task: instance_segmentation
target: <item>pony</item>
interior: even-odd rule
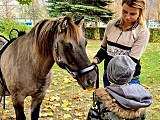
[[[16,120],[25,120],[26,118],[24,111],[24,99],[28,96],[32,97],[30,109],[31,109],[30,118],[33,120],[38,120],[39,114],[40,106],[46,94],[46,90],[47,90],[52,81],[52,66],[56,63],[60,67],[67,70],[77,81],[80,86],[84,89],[93,89],[95,84],[97,75],[95,70],[95,66],[90,61],[87,55],[86,50],[87,41],[85,37],[83,26],[84,26],[84,17],[76,21],[72,20],[70,17],[64,16],[66,17],[62,17],[51,19],[45,19],[40,21],[27,33],[19,37],[11,43],[9,45],[4,51],[1,56],[0,62],[0,66],[2,74],[3,80],[11,96],[16,116]]]

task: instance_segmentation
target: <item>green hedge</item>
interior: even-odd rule
[[[150,30],[150,42],[153,42],[160,43],[160,28],[152,28],[148,29]]]
[[[86,37],[87,39],[91,39],[102,40],[104,35],[105,29],[105,27],[86,27],[85,30]],[[150,31],[150,38],[149,42],[153,42],[160,43],[160,28],[151,28],[149,29]]]
[[[100,32],[99,27],[86,27],[85,30],[85,35],[87,39],[93,39],[100,40]]]
[[[31,28],[33,26],[28,26],[23,23],[19,23],[16,21],[12,19],[0,19],[0,35],[2,35],[8,38],[10,30],[12,30],[14,28],[18,29],[20,31],[24,31],[28,32]],[[85,35],[87,39],[91,39],[102,40],[104,35],[105,29],[105,27],[94,27],[90,26],[92,27],[86,27],[85,30]],[[150,38],[149,42],[159,42],[160,44],[160,28],[151,28],[149,29],[150,31]]]

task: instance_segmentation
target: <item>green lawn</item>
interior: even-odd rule
[[[72,77],[64,70],[63,70],[56,65],[54,65],[53,68],[53,81],[47,92],[47,94],[41,106],[40,116],[40,120],[85,120],[86,118],[87,113],[92,103],[92,93],[88,93],[87,91],[82,90],[82,89]],[[156,43],[149,43],[147,49],[143,55],[141,59],[142,71],[142,73],[140,77],[142,85],[150,91],[153,96],[154,100],[152,105],[147,109],[147,119],[145,120],[160,120],[160,114],[159,116],[160,106],[160,79],[159,81],[160,75],[160,44]],[[7,101],[6,102],[6,108],[5,112],[2,108],[3,106],[4,105],[0,104],[0,117],[6,118],[8,120],[13,120],[15,119],[15,115],[10,97],[6,97]],[[90,60],[92,61],[93,56],[95,55],[99,48],[101,44],[101,41],[95,40],[89,40],[88,42],[87,49],[86,49]],[[30,102],[30,97],[28,97],[25,101],[25,110],[27,115],[28,115]],[[100,78],[100,86],[103,86],[102,85],[103,63],[102,63],[97,66],[99,66]]]

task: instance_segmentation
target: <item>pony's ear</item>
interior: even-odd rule
[[[82,28],[84,24],[84,17],[80,18],[80,19],[75,21],[74,23],[78,26]]]
[[[63,22],[58,25],[58,32],[60,33],[68,27],[67,20],[64,20]]]
[[[62,26],[61,29],[63,30],[67,28],[68,27],[67,20],[64,20],[61,26]]]

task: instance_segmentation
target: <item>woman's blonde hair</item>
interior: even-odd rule
[[[146,9],[146,0],[122,0],[122,6],[125,2],[129,7],[138,8],[140,9],[140,14],[137,20],[139,24],[143,27],[147,26],[146,25],[145,19]],[[123,20],[123,19],[121,19],[121,23],[125,22]]]

